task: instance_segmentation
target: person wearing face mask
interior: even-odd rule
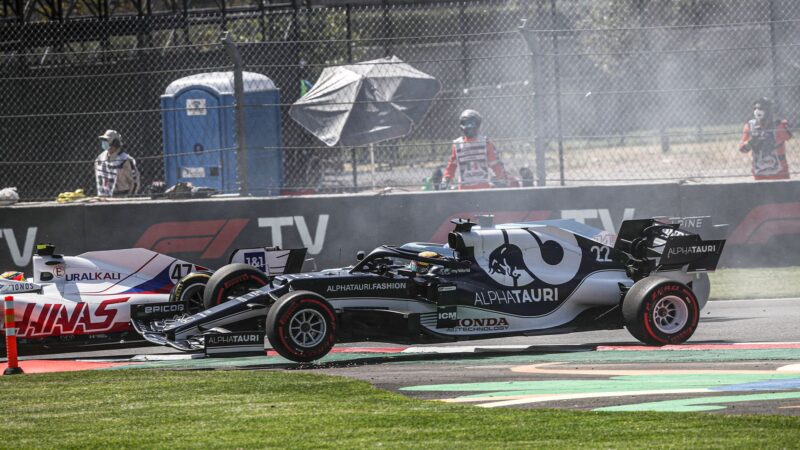
[[[122,150],[122,141],[120,133],[114,130],[107,130],[103,135],[99,136],[100,143],[102,151],[95,161],[95,171],[97,195],[101,197],[124,196],[137,194],[139,187],[139,174],[136,167],[135,159]]]
[[[442,189],[447,189],[458,175],[458,189],[471,189],[488,188],[497,185],[508,186],[510,180],[494,146],[485,135],[479,134],[482,121],[481,115],[475,110],[467,109],[461,113],[459,121],[462,136],[453,142],[451,154],[448,164],[443,174]]]
[[[768,98],[762,98],[753,103],[753,118],[744,124],[743,135],[739,147],[741,153],[751,153],[752,159],[752,172],[755,180],[789,179],[789,169],[785,151],[785,143],[793,136],[788,128],[788,120],[776,120],[773,115],[773,104]]]

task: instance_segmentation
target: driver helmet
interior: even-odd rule
[[[0,275],[0,279],[5,279],[17,281],[25,281],[25,277],[23,272],[15,271],[8,271],[1,274]]]
[[[480,129],[482,118],[480,114],[476,111],[471,109],[467,109],[462,112],[459,119],[460,128],[464,136],[471,138],[476,137]]]
[[[409,266],[411,270],[419,274],[423,274],[427,273],[431,266],[431,264],[427,262],[423,261],[412,260]],[[423,251],[418,254],[419,257],[430,258],[441,258],[441,255],[435,252],[431,251]]]

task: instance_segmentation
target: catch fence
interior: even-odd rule
[[[16,186],[23,200],[52,200],[61,192],[83,188],[88,196],[95,193],[94,159],[100,152],[98,138],[107,128],[121,132],[125,150],[136,159],[142,181],[141,195],[148,195],[165,181],[182,176],[200,186],[209,177],[226,178],[218,190],[229,193],[244,190],[254,195],[345,192],[386,189],[417,190],[425,188],[425,179],[447,163],[462,109],[477,109],[483,117],[483,130],[500,150],[506,171],[519,178],[521,168],[531,169],[536,185],[581,185],[664,180],[708,182],[751,180],[749,156],[737,151],[743,123],[752,116],[752,101],[763,96],[774,98],[778,115],[796,124],[800,106],[800,4],[791,0],[551,1],[493,0],[338,6],[250,4],[217,2],[217,9],[119,7],[97,15],[75,2],[52,3],[60,14],[20,14],[19,3],[6,0],[0,22],[0,187]],[[439,80],[442,87],[422,121],[406,136],[364,147],[328,147],[289,117],[289,108],[327,67],[394,56]],[[220,72],[217,85],[234,89],[234,61],[220,38],[225,31],[240,56],[244,71],[262,76],[245,77],[244,95],[277,87],[279,100],[242,102],[244,121],[236,121],[235,104],[167,104],[161,99],[173,81],[197,74]],[[786,153],[793,178],[800,172],[800,146],[789,140]],[[261,111],[276,111],[277,134],[261,122],[247,119]],[[279,165],[278,174],[255,183],[255,179]],[[166,123],[171,113],[178,122]]]

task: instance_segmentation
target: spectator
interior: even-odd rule
[[[494,187],[493,180],[498,180],[499,184],[506,185],[509,179],[495,148],[485,135],[479,135],[482,119],[479,113],[474,110],[467,109],[460,114],[460,127],[462,131],[462,136],[453,142],[451,156],[445,170],[443,184],[446,189],[458,173],[458,189],[473,189]]]
[[[121,150],[123,145],[120,134],[114,130],[107,130],[103,135],[99,136],[102,151],[95,161],[95,171],[97,190],[97,195],[103,197],[135,195],[139,190],[139,174],[136,167],[135,159]]]
[[[788,120],[776,120],[773,115],[773,104],[768,98],[761,98],[753,104],[754,118],[749,120],[744,126],[742,139],[739,146],[740,152],[745,153],[751,152],[752,158],[752,172],[755,180],[780,179],[789,179],[789,170],[785,152],[785,143],[793,136],[788,129]]]
[[[521,177],[521,183],[523,187],[528,187],[533,186],[534,182],[534,176],[532,170],[526,166],[519,169],[520,179]]]

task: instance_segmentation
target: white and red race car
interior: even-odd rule
[[[26,279],[20,272],[6,272],[0,276],[0,297],[13,296],[18,341],[20,345],[40,345],[46,348],[66,348],[82,345],[123,343],[142,340],[130,325],[131,304],[176,302],[168,308],[186,308],[188,312],[206,308],[202,304],[205,285],[212,272],[207,268],[166,255],[142,248],[88,252],[77,256],[64,256],[56,254],[53,244],[38,245],[33,260],[33,277]],[[242,294],[265,285],[273,275],[300,272],[305,256],[305,249],[282,250],[273,248],[236,249],[229,261],[249,264],[259,268],[263,275],[252,275],[250,279],[238,281],[236,287]],[[5,331],[1,322],[0,331]],[[3,338],[0,346],[6,345]]]

